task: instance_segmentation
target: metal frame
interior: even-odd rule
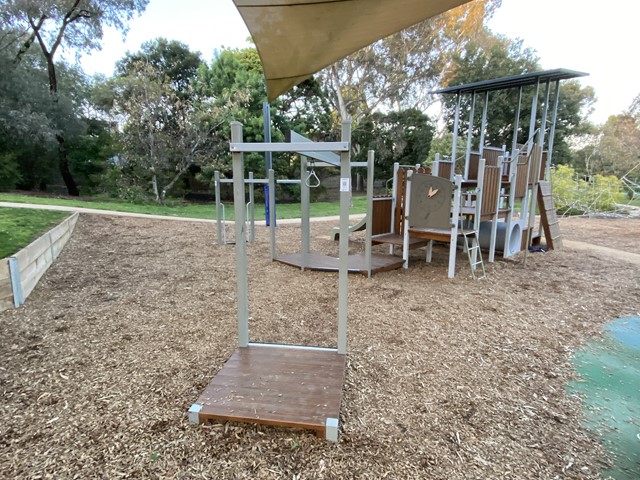
[[[560,81],[589,75],[587,73],[564,69],[557,69],[509,76],[439,89],[430,93],[437,94],[456,94],[456,102],[454,118],[452,150],[452,158],[455,162],[457,135],[459,130],[461,97],[466,94],[472,95],[469,117],[469,130],[467,134],[467,150],[465,156],[464,178],[468,177],[473,124],[477,94],[484,93],[484,97],[480,136],[479,155],[483,156],[484,142],[489,96],[489,92],[518,87],[518,94],[511,151],[510,188],[512,193],[515,185],[515,174],[519,152],[517,148],[517,135],[520,124],[521,104],[524,87],[534,87],[534,92],[532,100],[529,127],[529,139],[526,143],[527,149],[526,154],[530,156],[534,143],[533,139],[538,132],[536,145],[540,147],[539,155],[541,155],[547,142],[547,163],[545,167],[544,178],[548,180],[550,172],[559,98]],[[539,172],[535,172],[535,178],[531,176],[532,165],[541,165],[541,158],[529,159],[525,194],[520,215],[520,223],[527,232],[527,248],[530,242],[530,231],[535,212],[535,206],[539,177]],[[548,137],[545,137],[550,104],[551,82],[555,85],[553,100],[551,125]],[[542,116],[539,120],[538,107],[541,86],[546,86]],[[507,249],[512,221],[509,218],[505,239],[504,257],[508,256]],[[514,197],[509,195],[509,209],[514,210]],[[438,157],[434,165],[434,174],[437,175]],[[536,128],[537,121],[540,121],[540,127]],[[528,187],[531,178],[532,186]]]
[[[236,258],[237,300],[238,309],[237,316],[238,346],[242,348],[249,345],[248,267],[245,215],[245,194],[243,173],[244,165],[243,153],[258,151],[300,151],[300,149],[280,148],[282,144],[268,144],[269,150],[263,150],[265,144],[243,143],[243,128],[240,122],[231,122],[234,197],[236,242],[235,246]],[[342,125],[341,141],[327,144],[314,144],[311,151],[339,151],[341,164],[340,219],[340,231],[338,293],[338,317],[337,354],[346,354],[348,346],[348,243],[349,213],[351,194],[351,172],[350,155],[351,121],[345,121]],[[327,422],[327,440],[337,441],[338,427],[338,419],[329,418]],[[275,195],[275,182],[272,168],[269,172],[270,194],[270,203]],[[198,420],[198,412],[192,408],[189,412],[189,419]],[[274,215],[273,208],[269,214]]]

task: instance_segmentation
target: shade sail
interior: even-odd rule
[[[273,100],[278,96],[323,68],[376,41],[469,1],[465,0],[233,0],[249,30],[261,58],[266,81],[269,100]]]

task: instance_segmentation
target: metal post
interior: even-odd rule
[[[216,220],[217,218],[216,229],[217,242],[220,246],[224,244],[223,232],[222,217],[222,208],[220,198],[220,173],[217,169],[214,173],[214,189],[216,205]]]
[[[254,187],[253,178],[254,180],[253,172],[249,172],[249,214],[250,230],[250,234],[249,238],[250,242],[255,242],[255,226],[254,203]]]
[[[368,151],[367,170],[367,200],[366,227],[365,250],[365,261],[367,268],[368,278],[371,278],[371,266],[372,244],[372,233],[373,211],[373,195],[374,173],[374,163],[375,153],[372,149]]]
[[[10,278],[13,296],[14,306],[16,308],[20,307],[25,302],[25,298],[20,276],[20,268],[19,261],[17,257],[9,257],[8,262]]]
[[[517,159],[515,153],[517,149],[517,139],[518,135],[521,107],[522,93],[523,89],[520,85],[518,92],[518,98],[514,123],[513,137],[511,155],[513,161],[517,162]]]
[[[307,170],[308,166],[307,157],[302,154],[300,158],[301,164],[301,181],[300,185],[301,191],[301,219],[302,241],[302,270],[308,266],[308,258],[310,251],[310,188],[308,183],[310,174]]]
[[[554,99],[554,103],[551,124],[548,143],[547,162],[545,172],[545,180],[549,181],[550,175],[550,168],[552,160],[552,154],[554,142],[555,135],[555,131],[557,119],[557,114],[559,101],[559,97],[560,81],[556,79],[555,86]]]
[[[270,253],[272,262],[276,257],[276,237],[275,198],[275,194],[276,186],[274,169],[270,169],[268,172],[268,194],[269,216],[270,238]]]
[[[480,139],[479,148],[479,159],[483,158],[484,150],[485,137],[485,133],[487,122],[488,101],[489,97],[489,91],[485,92],[485,97],[483,107],[481,125]]]
[[[263,111],[264,133],[264,142],[267,143],[271,142],[270,114],[270,106],[268,102],[264,100],[263,105]],[[269,176],[268,175],[268,171],[272,168],[272,152],[268,151],[265,154],[265,175]]]
[[[536,84],[535,89],[534,95],[532,101],[530,120],[529,133],[529,138],[530,140],[535,131],[535,127],[537,118],[537,108],[539,92],[540,84],[539,79]],[[530,153],[533,146],[533,142],[529,142],[527,150],[527,156]]]
[[[473,131],[472,133],[475,111],[475,104],[477,95],[474,91],[472,94],[472,103],[469,118],[468,124],[467,143],[465,155],[465,161],[464,178],[467,179],[469,172],[469,165],[472,143]]]
[[[232,153],[233,167],[234,200],[235,220],[235,240],[237,288],[238,322],[238,342],[240,347],[247,347],[249,342],[248,321],[248,291],[247,250],[246,239],[245,208],[244,169],[243,153]],[[231,134],[232,142],[240,144],[243,140],[243,125],[239,122],[231,122]]]
[[[459,126],[459,121],[461,101],[461,95],[458,91],[457,97],[454,121],[454,126],[452,144],[452,154],[451,158],[453,163],[452,168],[452,173],[455,169],[456,157],[457,141]]]
[[[338,311],[338,354],[347,354],[347,333],[348,311],[348,256],[349,250],[348,246],[349,236],[349,211],[351,200],[351,182],[350,151],[340,153],[341,161],[340,196],[340,228],[339,251],[339,288]],[[351,120],[345,120],[342,124],[342,129],[341,140],[344,142],[350,142],[351,138]]]
[[[521,213],[521,217],[523,221],[523,225],[525,229],[528,224],[528,211],[529,213],[528,205],[530,198],[529,180],[533,163],[531,160],[530,154],[534,143],[529,141],[533,137],[535,130],[535,126],[537,118],[537,107],[540,84],[539,79],[536,84],[535,90],[532,101],[528,141],[526,154],[528,159],[527,164],[527,173],[525,187],[525,195],[522,202]],[[528,245],[526,247],[528,250]]]

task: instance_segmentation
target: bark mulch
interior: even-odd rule
[[[473,282],[461,253],[455,280],[446,279],[447,251],[435,250],[433,264],[425,264],[422,251],[415,254],[409,269],[379,274],[370,280],[358,275],[350,276],[349,352],[338,445],[330,444],[305,431],[240,424],[188,424],[186,412],[236,347],[235,272],[233,247],[214,244],[214,225],[82,215],[69,244],[23,307],[0,313],[0,389],[0,478],[144,478],[277,479],[352,478],[451,479],[596,478],[608,459],[599,443],[581,426],[581,400],[567,393],[564,384],[574,376],[571,353],[588,339],[598,335],[607,320],[640,312],[640,273],[637,266],[586,251],[561,250],[529,255],[525,270],[521,255],[489,266],[487,279]],[[337,274],[301,271],[269,261],[267,232],[259,229],[256,242],[250,246],[250,294],[251,340],[256,341],[332,346],[336,343]],[[337,246],[327,238],[333,223],[312,224],[313,250],[337,255]],[[283,253],[299,251],[299,229],[295,226],[278,227],[278,250]],[[586,242],[594,227],[589,219],[570,221],[570,235]],[[640,237],[640,220],[624,224],[622,246]],[[616,220],[606,220],[598,236],[614,235]],[[362,250],[362,235],[355,235],[350,249]]]

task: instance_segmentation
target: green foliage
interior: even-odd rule
[[[388,178],[393,175],[393,166],[395,162],[412,165],[424,163],[427,159],[435,128],[428,116],[415,109],[410,109],[397,112],[373,113],[357,126],[353,133],[353,143],[368,147],[360,150],[355,156],[354,161],[366,161],[368,149],[375,150],[376,177],[381,178]]]
[[[67,217],[70,213],[45,210],[36,210],[20,208],[0,208],[0,258],[4,258],[15,253],[27,245],[45,231],[59,223],[63,218]]]
[[[553,187],[553,195],[556,208],[561,215],[574,215],[579,214],[611,211],[616,209],[615,204],[624,200],[623,185],[621,181],[614,176],[608,176],[596,175],[587,180],[577,175],[574,169],[565,165],[559,165],[551,171],[551,180]]]
[[[12,190],[19,184],[22,178],[20,173],[19,166],[14,153],[0,153],[0,191]]]

